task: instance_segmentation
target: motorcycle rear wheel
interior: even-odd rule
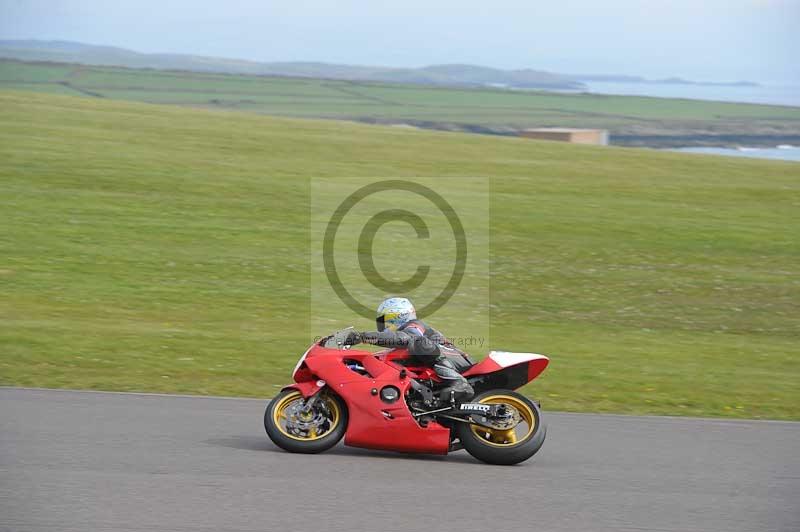
[[[546,436],[546,427],[542,419],[540,408],[532,401],[519,393],[509,390],[492,390],[479,395],[470,402],[485,404],[505,403],[512,406],[519,411],[522,421],[517,427],[506,431],[491,429],[474,424],[460,423],[455,426],[461,444],[473,457],[486,463],[500,465],[513,465],[529,459],[542,447]]]
[[[289,417],[298,415],[295,407],[302,405],[304,400],[299,391],[292,389],[281,391],[269,404],[265,412],[264,423],[266,432],[270,439],[278,446],[287,451],[295,453],[313,454],[325,451],[336,445],[345,434],[348,420],[348,414],[346,406],[339,397],[326,391],[322,391],[308,419],[317,419],[321,421],[317,424],[307,423],[311,428],[304,431],[291,431],[288,426]],[[305,420],[301,419],[296,421],[302,422]]]

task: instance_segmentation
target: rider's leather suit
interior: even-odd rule
[[[419,363],[431,367],[435,372],[447,385],[440,393],[440,397],[445,401],[449,400],[452,391],[456,400],[466,400],[474,396],[474,390],[465,377],[459,373],[473,364],[468,356],[459,350],[440,333],[420,320],[411,320],[394,332],[389,330],[357,333],[361,342],[386,347],[407,347],[408,351]]]

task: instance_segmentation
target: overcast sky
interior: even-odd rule
[[[292,61],[301,60],[393,66],[419,66],[444,63],[471,63],[504,68],[532,68],[567,73],[613,73],[655,77],[678,76],[701,80],[800,81],[800,0],[562,0],[538,2],[534,0],[400,0],[392,2],[369,0],[0,0],[0,39],[57,39],[118,46],[145,52],[173,52],[268,61]]]

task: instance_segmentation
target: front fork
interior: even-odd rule
[[[322,389],[321,387],[318,391],[308,398],[305,399],[301,412],[304,414],[310,414],[313,410],[314,406],[321,394],[319,393]]]

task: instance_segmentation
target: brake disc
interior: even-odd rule
[[[287,407],[285,411],[286,417],[286,429],[291,433],[298,436],[307,436],[313,429],[317,432],[327,422],[327,418],[324,413],[318,410],[304,411],[302,404],[295,404]]]

